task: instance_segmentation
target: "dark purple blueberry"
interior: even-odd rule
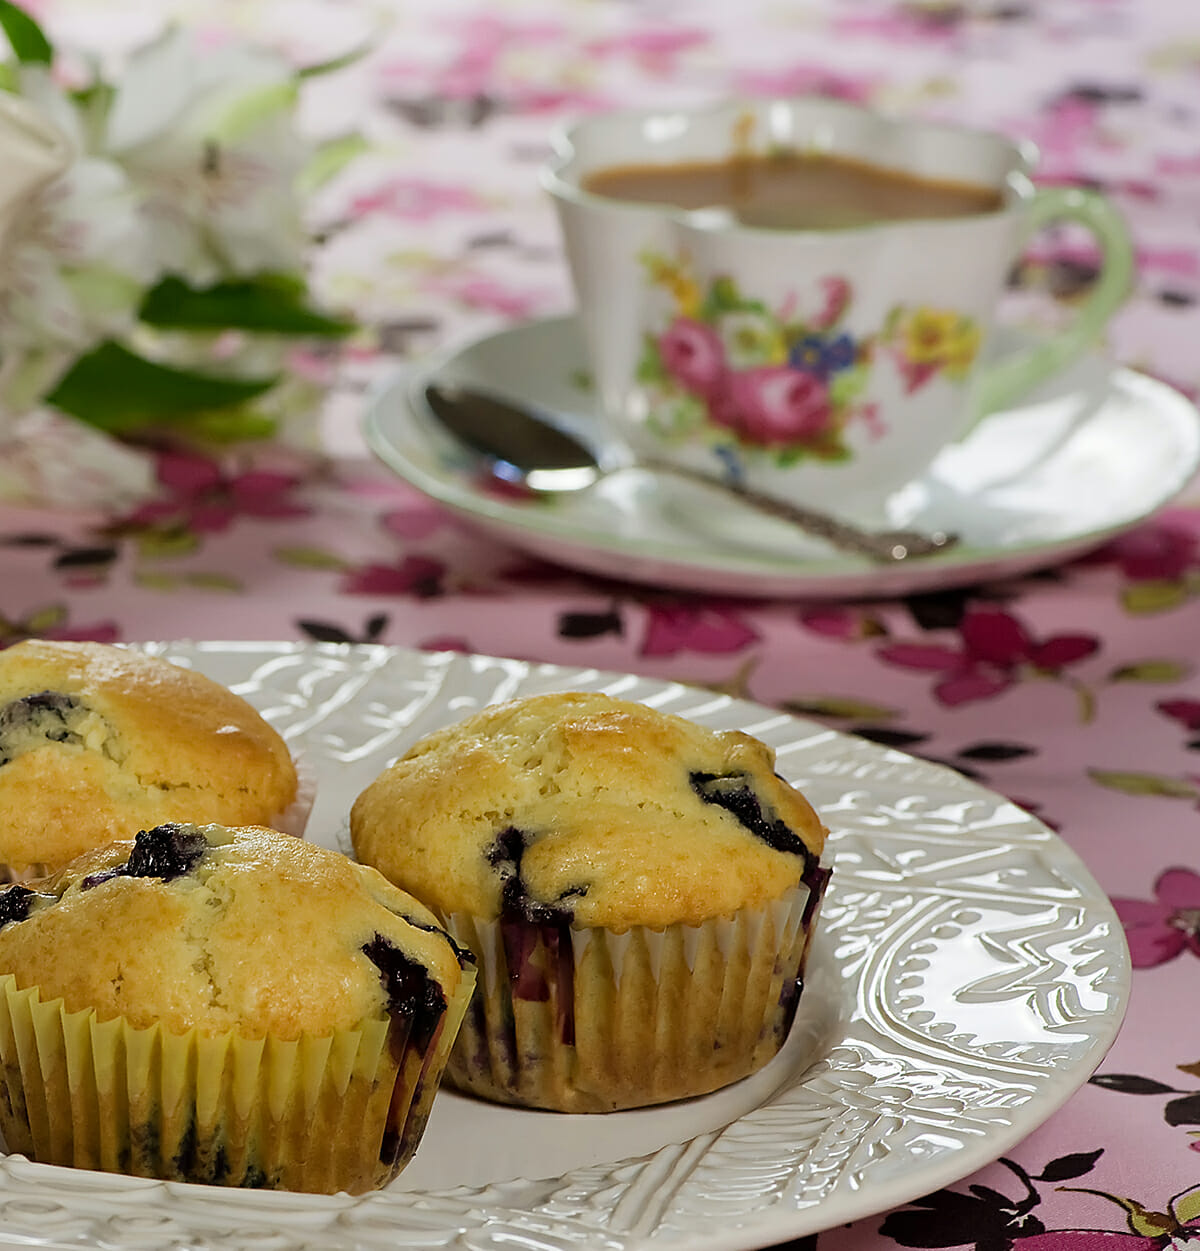
[[[486,854],[487,862],[494,867],[510,866],[513,871],[518,869],[526,846],[525,835],[515,827],[510,826],[500,832]]]
[[[499,922],[508,970],[510,992],[514,998],[529,1002],[546,1002],[550,996],[550,988],[542,969],[532,960],[541,945],[543,927],[553,934],[554,926],[535,926],[522,916],[514,916],[502,914]]]
[[[77,698],[62,692],[46,690],[21,697],[0,709],[0,727],[25,725],[32,721],[52,717],[65,724],[69,715],[81,707]]]
[[[83,705],[74,697],[65,693],[48,690],[21,697],[0,708],[0,764],[7,764],[14,754],[6,740],[9,731],[29,732],[43,737],[48,741],[82,743],[82,739],[73,727],[85,710]]]
[[[799,836],[779,818],[763,811],[762,804],[750,785],[748,776],[743,773],[724,775],[696,771],[689,774],[689,781],[693,790],[703,802],[717,805],[735,817],[749,832],[775,850],[804,857],[807,862],[811,854]]]
[[[785,1038],[790,1031],[796,1015],[804,984],[802,973],[792,978],[785,978],[780,993],[779,1004],[780,1012],[775,1024],[776,1037]]]
[[[174,823],[166,823],[148,830],[140,831],[136,836],[134,848],[126,865],[119,872],[125,876],[160,879],[164,881],[171,881],[190,872],[208,849],[208,843],[203,834],[191,827]]]
[[[203,834],[193,827],[176,823],[166,823],[137,833],[133,850],[126,864],[98,871],[85,877],[80,884],[82,889],[90,889],[117,877],[153,878],[168,882],[188,874],[207,851],[209,845]]]
[[[438,926],[434,924],[418,921],[406,914],[397,912],[398,916],[414,928],[440,936],[448,943],[454,953],[460,968],[476,965],[475,955],[468,949],[461,946],[447,933]]]
[[[519,918],[536,925],[570,925],[574,915],[572,910],[555,903],[545,903],[531,898],[521,874],[521,863],[527,844],[528,836],[514,827],[508,827],[500,833],[486,854],[487,862],[500,872],[503,882],[501,890],[501,917]],[[585,895],[589,887],[582,885],[570,888],[561,894],[559,900]]]
[[[81,890],[88,890],[114,878],[125,875],[123,866],[116,868],[107,869],[85,876],[80,883]]]
[[[811,929],[818,909],[822,900],[831,875],[831,869],[821,865],[818,859],[809,853],[801,880],[809,889],[809,895],[802,918],[802,925],[807,929]]]
[[[543,1003],[551,997],[553,982],[560,1039],[567,1044],[574,1043],[573,994],[574,960],[570,929],[575,914],[570,908],[562,906],[560,901],[584,896],[589,888],[586,884],[567,888],[555,903],[544,903],[531,898],[521,874],[521,862],[529,837],[513,827],[508,827],[499,834],[487,854],[488,862],[499,870],[503,879],[499,922],[509,976],[509,987],[512,998]],[[540,949],[544,954],[540,962],[533,958]]]
[[[52,904],[59,902],[56,895],[38,892],[20,884],[14,884],[0,890],[0,928],[7,924],[25,921],[32,913],[35,903]]]
[[[35,892],[19,884],[14,884],[0,891],[0,928],[7,924],[25,921],[29,916]]]
[[[446,1011],[447,1003],[441,988],[430,976],[424,966],[407,956],[383,935],[376,935],[360,949],[377,968],[386,997],[388,1011],[395,1018],[405,1019],[410,1023],[407,1032],[409,1042],[423,1054],[430,1044]]]

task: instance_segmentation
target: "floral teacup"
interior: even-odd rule
[[[993,133],[911,120],[894,120],[835,100],[801,99],[734,103],[692,112],[614,113],[587,120],[562,135],[542,181],[555,200],[578,299],[580,321],[602,407],[634,451],[727,476],[767,494],[861,516],[877,514],[888,494],[920,475],[946,445],[964,436],[982,415],[995,411],[1062,368],[1092,344],[1127,294],[1133,261],[1127,232],[1117,212],[1094,192],[1033,188],[1034,148]],[[584,185],[592,174],[612,168],[711,162],[782,150],[831,154],[909,177],[995,190],[994,207],[951,217],[883,221],[837,229],[767,229],[741,224],[728,213],[598,195]],[[1104,260],[1100,277],[1068,329],[1018,353],[998,358],[991,345],[994,318],[1009,272],[1033,230],[1062,218],[1084,223],[1097,237]]]

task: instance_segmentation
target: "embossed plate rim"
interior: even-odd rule
[[[486,1187],[407,1192],[394,1188],[358,1199],[261,1192],[233,1192],[43,1166],[15,1157],[0,1157],[0,1245],[53,1247],[177,1245],[293,1251],[435,1245],[481,1251],[552,1245],[625,1251],[685,1244],[696,1251],[746,1251],[876,1214],[958,1179],[995,1158],[1039,1125],[1086,1080],[1116,1036],[1128,997],[1130,970],[1123,934],[1109,902],[1077,855],[1037,819],[952,771],[758,704],[674,682],[594,669],[367,645],[263,642],[143,643],[237,688],[306,745],[321,774],[310,708],[319,703],[328,744],[339,744],[337,716],[345,714],[373,735],[373,751],[336,770],[335,794],[355,784],[354,768],[374,770],[404,741],[478,703],[528,690],[592,688],[641,699],[720,727],[741,726],[780,747],[781,772],[794,779],[816,767],[814,788],[840,785],[820,779],[820,770],[873,779],[868,826],[883,807],[911,792],[915,778],[939,803],[920,819],[943,832],[916,834],[885,825],[871,838],[835,813],[831,821],[847,857],[891,836],[918,850],[954,832],[955,812],[980,805],[1007,839],[997,849],[1026,852],[1016,867],[1044,864],[1086,926],[1077,940],[1093,991],[1103,987],[1107,1008],[1086,1018],[1090,1027],[1063,1069],[1050,1064],[1028,1098],[996,1120],[997,1108],[967,1108],[962,1118],[979,1122],[961,1146],[922,1161],[896,1135],[880,1160],[865,1161],[856,1184],[835,1183],[831,1194],[798,1206],[782,1200],[758,1210],[737,1188],[743,1182],[722,1164],[722,1140],[728,1136],[740,1164],[743,1137],[765,1136],[772,1160],[771,1117],[790,1118],[828,1074],[838,1077],[832,1057],[856,1038],[858,1017],[847,1020],[819,1063],[723,1130],[646,1156],[581,1168],[545,1182],[500,1182]],[[371,694],[382,673],[413,685],[415,722],[396,722]],[[718,1179],[699,1201],[720,1210],[689,1227],[671,1227],[672,1205],[708,1170]],[[827,934],[860,918],[831,891]],[[996,897],[1045,908],[1048,895],[1021,895],[1019,886],[1004,886]],[[871,872],[839,871],[842,891],[871,881]],[[287,678],[278,691],[247,682],[255,673]],[[809,1155],[792,1167],[791,1182],[822,1160]],[[932,1032],[913,1043],[923,1065],[931,1062],[921,1047],[938,1043]],[[331,691],[319,687],[324,673],[350,679]],[[1024,1069],[1015,1043],[996,1066],[1017,1055],[1014,1073]],[[677,1183],[656,1208],[664,1177]],[[882,1121],[885,1111],[876,1091],[873,1114]],[[905,1169],[896,1165],[900,1149],[910,1151]],[[1063,991],[1077,992],[1087,979],[1078,978]],[[916,995],[922,1011],[939,1003]],[[858,792],[842,783],[843,801]],[[895,938],[883,954],[898,956]],[[793,1121],[784,1136],[799,1136]],[[904,878],[904,892],[920,893]]]

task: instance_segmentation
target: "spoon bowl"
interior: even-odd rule
[[[480,389],[440,383],[425,386],[422,397],[430,415],[462,444],[481,457],[494,475],[504,481],[523,485],[536,492],[566,492],[587,489],[605,475],[633,466],[676,477],[732,496],[751,508],[787,522],[838,549],[863,555],[880,563],[893,564],[950,550],[958,541],[957,536],[938,531],[927,533],[906,529],[868,530],[822,511],[759,494],[730,479],[723,479],[677,464],[646,458],[618,459],[613,453],[598,452],[569,430],[561,417]]]

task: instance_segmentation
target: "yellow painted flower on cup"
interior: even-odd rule
[[[680,317],[697,318],[701,311],[702,293],[698,284],[688,271],[686,260],[679,261],[654,253],[646,253],[642,258],[651,284],[666,290],[673,300]]]
[[[965,378],[971,368],[980,349],[982,336],[978,324],[969,318],[961,318],[957,329],[950,342],[945,360],[945,370],[946,376],[957,381]]]
[[[952,310],[939,310],[922,306],[912,311],[903,326],[903,350],[906,357],[915,364],[932,364],[945,362],[950,354],[952,345],[960,334],[963,320],[959,314]]]
[[[975,320],[954,310],[918,306],[914,309],[894,308],[885,325],[884,335],[904,376],[907,392],[912,393],[938,374],[950,381],[960,383],[966,380],[979,352],[982,339],[980,327]]]

